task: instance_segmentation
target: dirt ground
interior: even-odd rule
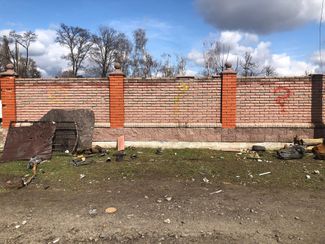
[[[68,164],[69,157],[59,157],[43,166],[45,172],[24,189],[4,189],[4,182],[11,178],[12,181],[25,171],[25,162],[0,165],[0,181],[2,185],[0,193],[0,243],[325,243],[325,203],[324,180],[311,174],[313,183],[307,183],[304,187],[305,173],[301,170],[312,167],[320,169],[320,175],[324,174],[324,162],[308,160],[301,162],[293,162],[292,168],[300,168],[296,172],[301,172],[301,181],[291,185],[278,181],[275,185],[277,166],[279,174],[286,170],[280,161],[265,162],[264,170],[273,170],[272,174],[259,177],[264,181],[257,181],[257,172],[254,167],[261,167],[258,162],[242,161],[231,163],[235,158],[234,153],[229,156],[216,152],[206,152],[200,157],[192,158],[200,152],[178,152],[179,156],[169,165],[158,160],[162,156],[153,155],[150,149],[133,162],[119,163],[111,162],[109,166],[101,161],[93,166],[89,165],[75,168]],[[254,178],[244,178],[244,171],[239,171],[240,165],[250,167],[250,173]],[[117,212],[113,214],[104,213],[107,207],[117,207]],[[288,174],[290,181],[299,180],[300,175]],[[188,168],[179,167],[179,171],[171,165],[187,163]],[[169,162],[175,152],[171,150],[164,159]],[[65,165],[65,173],[71,168],[71,174],[59,174]],[[85,178],[81,179],[80,172],[85,173]],[[147,171],[136,171],[144,168],[144,163]],[[196,172],[194,166],[201,165]],[[238,165],[238,170],[232,165]]]

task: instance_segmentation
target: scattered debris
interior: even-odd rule
[[[78,157],[73,159],[72,158],[71,164],[76,167],[77,167],[90,164],[95,162],[95,161],[91,159],[87,159],[84,157]]]
[[[80,174],[80,180],[86,177],[86,175],[84,174]]]
[[[106,162],[111,162],[112,161],[110,157],[109,156],[106,160]]]
[[[172,199],[172,197],[166,195],[165,198],[166,201],[170,202]]]
[[[88,211],[89,215],[93,217],[97,215],[97,209],[93,208]]]
[[[88,157],[93,156],[96,154],[99,154],[100,156],[104,156],[110,153],[109,152],[109,151],[97,145],[94,147],[83,149],[78,149],[76,152],[77,155],[87,155]]]
[[[127,155],[123,152],[125,151],[119,151],[116,153],[112,155],[116,157],[116,161],[118,162],[122,162],[124,160],[124,156],[125,156]]]
[[[155,154],[160,155],[161,155],[163,150],[162,149],[160,146],[158,149],[157,147]]]
[[[57,243],[60,241],[60,238],[57,238],[51,242],[54,244]]]
[[[36,176],[37,175],[34,175],[30,176],[27,180],[24,178],[22,178],[22,184],[23,182],[22,187],[24,187],[30,184],[32,181]]]
[[[17,229],[21,227],[21,225],[15,225],[15,229]]]
[[[315,159],[324,160],[325,158],[325,146],[324,142],[316,146],[312,149],[313,154],[315,155]]]
[[[157,199],[157,203],[162,203],[163,200],[161,199]]]
[[[222,192],[224,191],[222,190],[218,190],[214,192],[209,193],[211,194],[209,195],[218,194]]]
[[[270,172],[266,172],[264,173],[260,173],[259,176],[262,176],[267,175],[272,173]]]
[[[117,212],[117,208],[113,207],[108,207],[110,208],[106,208],[105,211],[105,212],[109,214],[113,214]]]
[[[42,159],[40,156],[35,156],[31,158],[27,165],[27,169],[32,169],[34,165],[42,164],[43,163],[47,161],[47,160]]]
[[[319,175],[320,173],[320,171],[318,170],[314,170],[314,172],[312,173]]]
[[[210,181],[205,177],[204,176],[203,181],[206,183],[210,183]]]
[[[65,153],[68,154],[71,152],[69,150],[65,150]]]
[[[23,222],[22,220],[22,225],[26,225],[27,223],[27,221],[25,219]]]
[[[257,145],[253,145],[252,147],[252,151],[259,152],[265,152],[266,150],[267,149],[263,146]]]
[[[168,219],[166,219],[165,218],[164,223],[169,224],[171,223],[171,221],[168,217]]]
[[[317,138],[315,139],[302,139],[303,145],[306,146],[315,146],[323,143],[323,138]]]
[[[307,180],[310,180],[311,178],[311,176],[309,175],[307,175],[305,176]]]
[[[242,150],[238,153],[236,155],[238,156],[243,155],[244,157],[244,159],[252,159],[257,160],[261,159],[260,155],[255,151],[252,151],[248,149],[244,149]]]
[[[137,154],[133,154],[129,157],[133,160],[134,160],[138,158],[138,155]]]
[[[302,159],[305,154],[305,150],[303,146],[299,145],[295,145],[287,147],[286,147],[277,151],[277,157],[280,159],[286,160],[295,159]]]

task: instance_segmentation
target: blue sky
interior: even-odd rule
[[[10,29],[18,31],[32,30],[38,32],[40,41],[33,46],[34,57],[44,74],[49,75],[66,65],[62,60],[59,66],[55,51],[56,45],[52,42],[55,37],[55,30],[60,23],[82,27],[94,32],[101,25],[108,25],[127,34],[132,38],[132,31],[140,27],[146,29],[149,40],[148,49],[156,58],[165,53],[178,54],[189,57],[189,73],[197,72],[202,62],[202,42],[210,38],[220,39],[233,44],[234,55],[248,50],[254,54],[257,60],[262,65],[269,63],[276,67],[279,74],[288,75],[302,74],[306,71],[311,72],[317,72],[318,32],[318,21],[320,14],[321,0],[275,0],[271,1],[263,0],[230,0],[226,2],[221,0],[166,0],[162,1],[146,0],[96,0],[64,1],[18,0],[6,1],[0,0],[0,30],[4,33]],[[58,49],[57,55],[62,55],[63,51]],[[263,5],[259,6],[262,1]],[[46,61],[47,57],[50,61]]]

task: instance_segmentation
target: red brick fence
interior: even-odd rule
[[[211,78],[194,79],[193,77],[161,78],[150,79],[132,78],[126,78],[119,68],[106,79],[91,78],[27,79],[16,78],[12,67],[8,67],[7,71],[1,74],[1,94],[3,110],[3,128],[7,128],[11,120],[38,120],[52,108],[67,109],[86,108],[94,111],[96,119],[94,141],[100,142],[115,141],[118,135],[124,134],[127,141],[164,141],[205,142],[282,142],[291,141],[295,135],[306,137],[314,137],[324,136],[325,131],[323,106],[324,102],[324,80],[323,75],[314,75],[303,77],[258,77],[240,78],[228,65],[226,70],[219,76]]]

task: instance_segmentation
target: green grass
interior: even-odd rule
[[[219,184],[223,182],[234,184],[257,187],[313,189],[316,190],[325,190],[325,184],[324,180],[325,170],[325,165],[324,161],[318,161],[313,159],[311,155],[307,155],[304,159],[300,160],[284,161],[275,158],[273,152],[266,152],[261,155],[263,162],[259,162],[251,159],[244,159],[246,155],[238,155],[232,152],[224,152],[209,150],[188,149],[176,150],[164,150],[162,155],[155,155],[155,149],[128,148],[126,151],[127,156],[123,162],[115,162],[112,150],[109,156],[113,159],[111,163],[105,163],[106,157],[102,157],[96,156],[92,158],[94,162],[88,165],[77,167],[71,165],[72,156],[61,154],[55,154],[51,160],[39,166],[38,170],[42,169],[45,173],[38,173],[36,182],[50,185],[54,187],[75,190],[92,187],[97,187],[107,182],[109,177],[109,181],[127,181],[141,179],[168,179],[195,180],[201,182],[205,176],[213,184]],[[26,169],[26,162],[9,162],[0,164],[0,192],[6,191],[3,186],[5,181],[13,177],[19,177],[27,174],[31,174],[31,170]],[[270,171],[271,175],[258,176],[258,174]],[[130,159],[131,154],[137,154],[138,158],[134,160]],[[80,174],[86,174],[85,178],[80,181]],[[320,175],[312,174],[316,170],[320,170]],[[305,179],[307,173],[311,176],[310,180]]]

